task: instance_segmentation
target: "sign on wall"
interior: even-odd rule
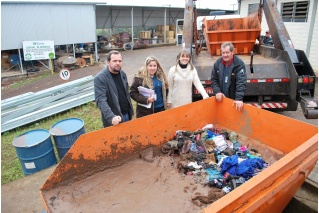
[[[23,52],[24,60],[27,61],[34,60],[53,59],[55,58],[55,54],[54,41],[48,40],[44,41],[23,41]]]

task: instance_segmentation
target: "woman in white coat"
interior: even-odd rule
[[[170,68],[168,75],[168,81],[169,89],[168,96],[167,100],[168,108],[175,108],[187,104],[192,103],[192,84],[197,89],[204,99],[209,97],[199,79],[197,71],[191,62],[191,57],[190,52],[183,48],[179,53],[177,57],[177,61],[176,65]]]

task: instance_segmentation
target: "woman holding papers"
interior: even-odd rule
[[[191,62],[191,57],[190,53],[186,49],[182,49],[179,53],[177,57],[177,61],[176,65],[170,68],[168,75],[169,91],[167,100],[168,104],[168,108],[173,108],[181,106],[187,104],[192,103],[192,85],[194,85],[204,99],[209,97],[200,81],[198,76],[197,71]]]
[[[167,78],[158,60],[153,56],[149,56],[146,60],[144,65],[138,72],[134,77],[133,82],[130,88],[130,94],[131,98],[137,102],[136,113],[137,118],[141,117],[162,111],[167,110],[167,101],[168,83]]]

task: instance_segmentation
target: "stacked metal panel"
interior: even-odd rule
[[[31,92],[27,93],[7,99],[1,101],[1,133],[15,128],[41,119],[66,110],[70,109],[95,100],[94,93],[93,76],[89,76],[87,77],[76,80],[54,87],[41,91],[35,93]]]

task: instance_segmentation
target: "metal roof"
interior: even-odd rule
[[[82,4],[99,5],[107,5],[107,2],[105,1],[71,1],[58,0],[52,1],[42,1],[32,0],[34,1],[26,0],[27,1],[19,0],[16,1],[12,0],[2,0],[1,3],[2,4],[7,4],[5,3],[14,4],[19,4],[23,3],[34,4]]]

